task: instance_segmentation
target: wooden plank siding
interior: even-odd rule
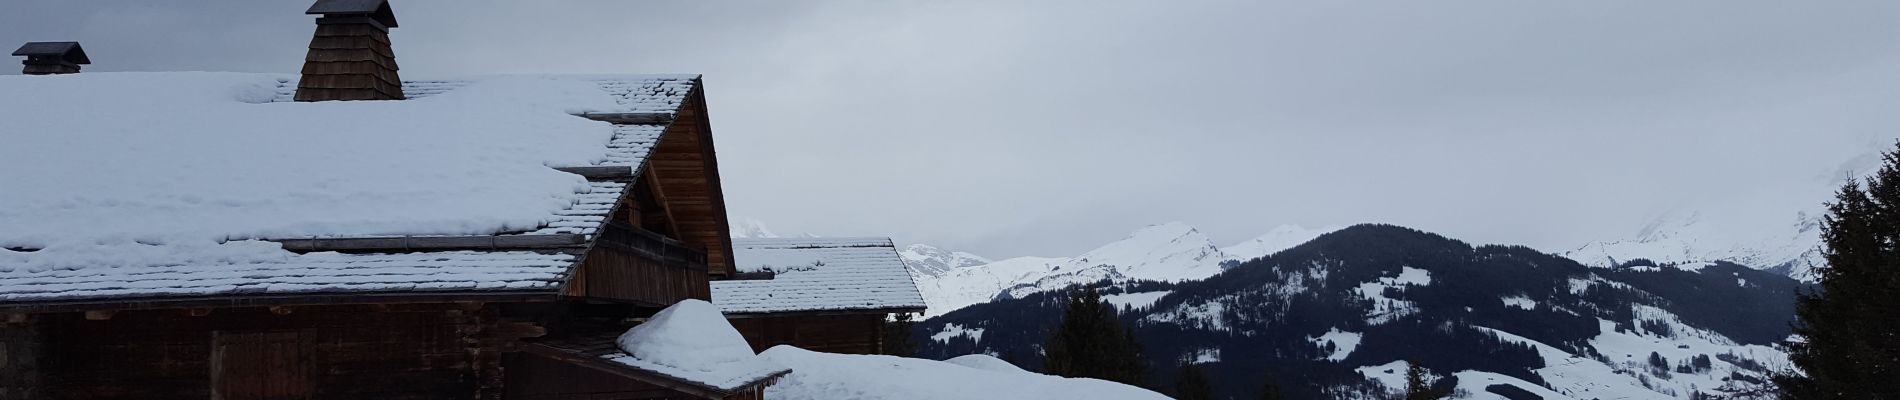
[[[504,366],[508,373],[504,398],[511,400],[620,400],[673,399],[704,399],[708,397],[652,384],[625,376],[532,352],[523,352],[509,356]],[[764,385],[760,385],[718,398],[725,400],[763,400]]]
[[[0,400],[12,400],[39,399],[40,374],[38,368],[40,348],[37,326],[29,319],[17,322],[7,322],[0,326]]]
[[[731,241],[713,141],[707,115],[702,82],[694,87],[676,118],[666,129],[645,166],[658,184],[657,193],[664,193],[667,210],[675,220],[678,238],[684,242],[705,248],[711,275],[715,277],[729,276],[733,271]]]
[[[213,400],[295,400],[307,398],[310,390],[308,383],[309,368],[299,332],[293,331],[213,331],[209,374]]]
[[[707,255],[683,243],[617,221],[607,223],[599,233],[594,247],[588,251],[581,265],[564,289],[565,296],[619,301],[654,307],[664,307],[686,299],[710,300],[711,296],[708,280]]]
[[[246,308],[216,309],[196,317],[188,310],[123,311],[106,320],[86,320],[80,312],[34,315],[31,346],[40,356],[32,373],[37,392],[8,399],[364,399],[501,399],[501,355],[525,337],[538,336],[542,330],[533,324],[504,320],[497,309],[476,304],[434,304],[430,305],[300,307],[292,309]],[[0,338],[27,330],[7,326]]]
[[[730,317],[729,321],[747,340],[757,353],[778,345],[791,345],[813,351],[847,354],[882,354],[882,330],[886,315],[881,313],[818,315],[795,315],[775,316],[767,314]]]

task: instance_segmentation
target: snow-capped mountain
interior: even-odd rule
[[[950,251],[926,244],[912,244],[898,251],[915,277],[934,277],[958,269],[988,264],[994,261],[968,252]]]
[[[736,217],[729,217],[729,227],[730,237],[737,238],[776,238],[783,237],[772,230],[763,222],[759,220],[734,216]],[[807,238],[816,238],[821,236],[807,232],[801,232],[792,237]]]
[[[1756,193],[1734,196],[1716,204],[1708,204],[1668,214],[1647,225],[1633,239],[1593,242],[1562,254],[1587,265],[1609,267],[1638,259],[1646,259],[1659,263],[1683,263],[1709,261],[1727,261],[1784,274],[1800,280],[1812,281],[1812,268],[1826,265],[1821,253],[1820,228],[1826,202],[1831,201],[1833,192],[1845,181],[1869,176],[1880,166],[1879,152],[1870,152],[1817,175],[1799,187],[1764,188]]]
[[[1441,378],[1440,385],[1478,399],[1681,399],[1751,385],[1787,367],[1786,355],[1775,344],[1789,336],[1797,281],[1732,263],[1658,264],[1640,263],[1598,269],[1520,246],[1475,246],[1429,233],[1388,225],[1360,225],[1332,232],[1267,257],[1231,264],[1225,272],[1204,280],[1091,282],[1123,311],[1119,316],[1141,342],[1156,385],[1166,385],[1182,360],[1202,365],[1223,398],[1255,398],[1262,378],[1279,380],[1288,398],[1374,399],[1402,386],[1406,360],[1415,361]],[[1056,290],[994,300],[919,322],[913,335],[925,356],[942,357],[975,353],[993,354],[1034,370],[1039,346],[1062,313],[1067,292]]]
[[[768,228],[762,221],[734,216],[728,219],[730,236],[734,238],[777,238],[781,237]]]
[[[1333,229],[1308,229],[1296,226],[1281,226],[1260,237],[1224,248],[1218,247],[1205,235],[1184,223],[1172,222],[1142,228],[1119,240],[1073,257],[1018,257],[985,264],[949,269],[934,275],[917,275],[918,283],[928,305],[927,318],[1000,297],[1019,297],[1076,284],[1107,280],[1120,281],[1139,280],[1174,282],[1204,279],[1221,271],[1224,263],[1255,258],[1296,245]]]

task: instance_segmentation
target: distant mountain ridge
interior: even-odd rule
[[[1547,400],[1627,399],[1676,399],[1760,380],[1768,371],[1786,366],[1785,355],[1772,345],[1788,335],[1796,280],[1730,263],[1663,264],[1638,262],[1615,268],[1596,268],[1520,246],[1475,246],[1429,233],[1386,225],[1360,225],[1328,233],[1268,256],[1235,263],[1206,279],[1163,282],[1121,279],[1125,274],[1079,285],[1101,287],[1145,347],[1158,386],[1173,381],[1173,366],[1185,359],[1204,365],[1224,398],[1253,398],[1260,378],[1278,378],[1290,398],[1366,398],[1403,381],[1404,359],[1416,361],[1476,399],[1504,399],[1504,393],[1530,393]],[[918,323],[914,334],[928,357],[976,353],[992,354],[1032,369],[1037,366],[1036,349],[1060,315],[1066,290],[1042,290],[965,307]],[[1199,245],[1176,245],[1169,249],[1196,249]],[[1197,253],[1162,251],[1175,257]],[[1148,232],[1184,233],[1176,228]],[[1661,366],[1649,364],[1653,352]]]
[[[1290,225],[1278,227],[1261,236],[1227,247],[1218,247],[1205,235],[1185,223],[1171,222],[1142,228],[1119,240],[1073,257],[1021,257],[953,268],[938,267],[934,264],[914,265],[913,269],[934,271],[915,276],[929,306],[925,316],[941,315],[970,305],[983,303],[999,298],[1015,298],[1076,284],[1103,280],[1124,281],[1138,280],[1172,282],[1203,279],[1223,271],[1223,266],[1259,257],[1306,241],[1337,228],[1311,229]]]

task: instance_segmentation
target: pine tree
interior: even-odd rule
[[[1790,360],[1804,374],[1787,374],[1775,377],[1784,399],[1799,400],[1822,399],[1900,399],[1900,356],[1900,143],[1894,151],[1884,154],[1885,165],[1866,182],[1849,182],[1837,192],[1836,200],[1828,205],[1829,214],[1824,222],[1822,236],[1827,247],[1824,255],[1830,266],[1816,270],[1819,290],[1799,296],[1796,309],[1799,322],[1794,331],[1805,339],[1788,343]]]
[[[1405,400],[1435,400],[1443,398],[1444,395],[1432,389],[1432,382],[1428,381],[1429,377],[1426,370],[1416,362],[1408,362],[1408,368],[1406,376],[1407,384]]]
[[[1264,382],[1259,400],[1286,400],[1276,380],[1271,377],[1267,377]]]
[[[1145,378],[1145,367],[1141,359],[1141,349],[1134,339],[1132,331],[1122,327],[1112,306],[1102,301],[1099,293],[1093,287],[1071,292],[1065,315],[1044,346],[1043,368],[1045,372],[1061,376],[1094,378],[1141,386]]]
[[[1175,400],[1209,400],[1213,399],[1211,384],[1200,368],[1191,362],[1184,362],[1181,367],[1180,376],[1175,386]]]
[[[883,354],[904,357],[909,357],[914,355],[916,351],[916,345],[912,339],[912,333],[914,326],[912,314],[908,313],[897,313],[893,318],[887,321],[884,325],[882,348]]]

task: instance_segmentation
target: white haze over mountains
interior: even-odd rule
[[[1124,280],[1147,280],[1173,282],[1204,279],[1220,272],[1224,262],[1250,260],[1300,244],[1341,227],[1312,229],[1291,225],[1277,227],[1262,235],[1230,246],[1220,247],[1198,230],[1180,221],[1143,227],[1122,239],[1074,257],[1018,257],[994,261],[971,253],[945,250],[926,244],[913,244],[900,249],[928,303],[927,317],[990,301],[1000,295],[1019,296],[1103,279]],[[735,217],[730,223],[734,237],[777,237],[763,222]]]
[[[1258,237],[1222,247],[1199,230],[1179,221],[1144,227],[1119,240],[1072,257],[1029,256],[995,260],[971,253],[944,249],[928,244],[911,244],[900,249],[929,305],[926,318],[1003,297],[1017,297],[1076,284],[1107,279],[1120,281],[1149,280],[1173,282],[1204,279],[1218,273],[1226,262],[1245,261],[1296,246],[1340,227],[1312,229],[1294,225],[1279,226]],[[1730,261],[1811,281],[1811,269],[1825,264],[1820,255],[1820,221],[1835,189],[1848,180],[1869,176],[1880,164],[1880,152],[1887,147],[1876,147],[1835,167],[1817,171],[1810,181],[1798,188],[1760,187],[1743,196],[1728,197],[1679,209],[1652,222],[1630,239],[1596,241],[1561,254],[1590,266],[1612,267],[1638,258],[1662,263]],[[735,217],[731,225],[734,237],[778,237],[763,222]]]
[[[1681,263],[1711,261],[1728,261],[1756,268],[1773,270],[1801,280],[1813,281],[1812,268],[1826,265],[1821,253],[1821,222],[1826,213],[1825,203],[1833,200],[1833,193],[1846,182],[1870,177],[1881,165],[1881,151],[1891,149],[1890,143],[1846,161],[1832,168],[1819,171],[1808,182],[1792,187],[1758,187],[1739,195],[1677,210],[1651,223],[1630,239],[1593,242],[1562,254],[1587,265],[1609,267],[1640,258],[1662,263]]]

